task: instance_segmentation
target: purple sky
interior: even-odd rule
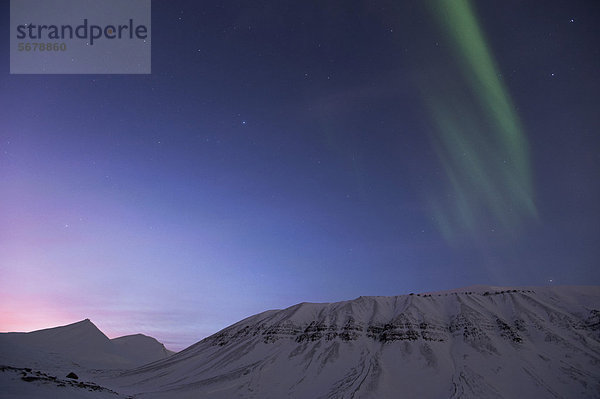
[[[485,137],[495,128],[472,100],[458,47],[420,1],[379,1],[336,4],[266,1],[252,7],[242,2],[153,2],[152,75],[8,75],[8,39],[0,43],[0,154],[0,331],[25,331],[65,324],[88,318],[111,337],[141,332],[156,337],[172,349],[181,349],[249,315],[302,302],[340,301],[364,295],[393,295],[479,284],[512,285],[599,284],[600,169],[598,104],[600,60],[597,43],[600,12],[587,1],[551,2],[542,7],[516,1],[476,6],[476,15],[500,82],[510,97],[530,148],[521,149],[531,163],[532,193],[537,217],[523,218],[511,207],[517,195],[502,166],[513,159]],[[452,147],[435,147],[444,137],[431,112],[451,110],[458,116]],[[473,169],[454,169],[444,162],[460,144],[472,150],[479,163]],[[8,3],[2,5],[0,24],[8,28]],[[488,179],[469,179],[469,172],[488,171]],[[456,133],[472,122],[476,127],[472,136]],[[486,203],[482,198],[494,189],[496,197]],[[502,176],[509,183],[499,184],[493,176]]]

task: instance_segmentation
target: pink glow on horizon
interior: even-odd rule
[[[200,329],[195,333],[181,333],[172,326],[184,324],[182,320],[177,320],[159,311],[139,310],[118,307],[99,308],[88,302],[73,306],[74,299],[63,297],[54,297],[47,295],[43,298],[28,297],[24,295],[10,296],[0,294],[0,332],[29,332],[72,324],[85,319],[90,319],[94,325],[110,339],[140,333],[155,338],[169,349],[175,351],[179,351],[216,331],[217,327]]]
[[[18,298],[2,295],[0,298],[0,332],[27,332],[59,326],[82,320],[83,319],[77,319],[77,315],[63,307],[55,306],[42,299],[30,298]]]

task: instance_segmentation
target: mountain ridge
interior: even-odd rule
[[[210,336],[167,359],[123,373],[114,383],[141,397],[193,397],[197,395],[208,398],[247,397],[252,398],[303,397],[319,398],[396,397],[399,392],[410,392],[410,397],[492,398],[497,397],[600,397],[600,333],[598,319],[600,315],[600,287],[500,287],[478,286],[444,292],[383,297],[360,297],[347,301],[320,304],[303,302],[281,310],[269,310],[247,318]]]

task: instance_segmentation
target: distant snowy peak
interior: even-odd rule
[[[121,355],[130,359],[135,359],[136,363],[141,364],[149,363],[169,356],[175,353],[165,348],[164,345],[154,338],[141,334],[135,334],[112,339],[111,341],[116,347],[118,351]]]
[[[111,347],[110,339],[98,329],[89,319],[86,319],[72,324],[25,333],[8,333],[0,335],[3,339],[33,348],[45,349],[51,351],[71,353],[72,352],[86,352],[90,350],[105,350]]]
[[[26,362],[47,362],[48,357],[58,357],[65,363],[74,362],[88,368],[108,368],[123,369],[135,367],[168,357],[173,353],[169,351],[159,342],[153,338],[142,335],[127,336],[111,340],[88,319],[86,319],[72,324],[25,333],[0,333],[0,353],[5,359],[6,365],[25,367],[32,365]]]

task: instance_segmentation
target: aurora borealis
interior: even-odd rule
[[[432,199],[432,208],[440,229],[447,239],[452,240],[458,235],[468,232],[473,237],[481,234],[482,229],[514,234],[521,224],[535,219],[537,215],[528,141],[508,91],[501,78],[501,74],[471,6],[467,0],[448,2],[429,2],[429,6],[448,38],[457,73],[451,76],[445,76],[452,84],[436,80],[431,76],[423,76],[428,82],[435,81],[437,86],[425,89],[424,101],[429,108],[437,131],[432,139],[434,147],[446,174],[449,200],[445,203]]]
[[[4,56],[0,77],[0,331],[25,331],[89,318],[111,336],[142,332],[155,337],[178,350],[248,315],[301,302],[339,301],[365,295],[394,295],[472,285],[600,284],[600,233],[599,76],[600,7],[589,1],[552,1],[535,6],[526,2],[427,1],[253,2],[173,1],[152,3],[152,75],[9,75],[7,40],[0,47]],[[0,24],[9,26],[7,3]]]

